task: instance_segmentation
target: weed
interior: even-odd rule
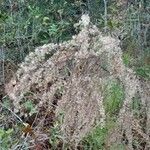
[[[113,81],[109,83],[106,88],[106,94],[104,100],[104,104],[106,112],[107,113],[111,116],[115,116],[119,111],[123,103],[124,95],[124,91],[122,86],[119,82],[115,81]]]
[[[8,147],[13,143],[11,137],[14,131],[13,129],[7,129],[9,130],[1,129],[0,127],[0,147],[2,150],[6,150],[10,148]]]

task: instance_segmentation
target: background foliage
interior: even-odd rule
[[[0,3],[0,44],[4,47],[6,58],[13,60],[16,63],[22,61],[26,54],[33,50],[35,46],[36,47],[40,45],[52,42],[58,42],[62,41],[67,40],[76,32],[73,26],[77,21],[83,13],[89,13],[91,17],[93,22],[100,27],[102,31],[108,31],[108,33],[121,29],[121,32],[117,35],[123,42],[123,48],[131,55],[138,57],[140,56],[147,64],[147,58],[143,57],[149,53],[149,15],[148,13],[150,5],[148,1],[140,0],[127,0],[123,1],[107,0],[43,0],[45,1],[37,0],[36,1],[30,0],[13,0],[15,1],[7,0],[1,0]]]

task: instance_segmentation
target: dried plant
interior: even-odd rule
[[[111,80],[116,79],[124,86],[125,94],[124,102],[119,114],[118,119],[120,129],[125,132],[128,143],[128,148],[133,149],[133,117],[134,119],[131,107],[132,100],[137,92],[142,90],[139,80],[131,69],[125,67],[122,60],[122,52],[119,46],[119,40],[113,38],[109,36],[103,36],[96,26],[92,25],[88,16],[89,15],[83,15],[80,22],[74,26],[82,28],[78,35],[72,36],[72,40],[58,44],[53,44],[53,43],[39,47],[35,51],[30,53],[20,65],[15,77],[6,86],[6,92],[13,101],[15,107],[14,111],[26,116],[26,112],[23,103],[23,98],[27,96],[31,96],[32,100],[36,107],[42,114],[43,110],[46,112],[53,112],[56,119],[62,111],[64,116],[61,126],[61,130],[65,140],[75,146],[77,146],[82,139],[98,122],[104,127],[106,117],[103,102],[104,85]],[[146,106],[148,104],[147,95],[143,100],[143,95],[142,98],[143,102]],[[147,120],[147,126],[149,126],[150,124]],[[146,110],[147,113],[150,110]],[[149,120],[149,116],[146,117]],[[149,109],[148,105],[146,108]]]

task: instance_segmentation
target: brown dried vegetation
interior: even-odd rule
[[[108,147],[114,143],[120,142],[124,135],[128,142],[126,144],[128,149],[134,149],[133,144],[135,136],[140,135],[139,138],[145,141],[145,149],[148,150],[149,146],[150,122],[150,109],[149,94],[148,90],[150,89],[147,85],[145,81],[140,81],[131,69],[125,67],[122,60],[122,52],[119,46],[119,41],[109,36],[103,36],[99,30],[95,26],[91,24],[88,15],[83,15],[81,20],[78,25],[81,29],[78,35],[73,36],[72,40],[58,44],[53,44],[53,43],[39,47],[35,51],[30,53],[20,65],[15,77],[6,86],[6,92],[13,101],[15,107],[13,111],[19,112],[21,116],[27,117],[28,113],[25,109],[23,103],[23,99],[27,97],[31,99],[39,113],[36,118],[35,124],[38,126],[40,124],[39,130],[43,132],[44,126],[53,126],[53,122],[57,120],[58,116],[63,112],[63,121],[60,126],[60,127],[64,140],[76,147],[79,143],[99,121],[102,127],[105,126],[105,118],[106,120],[105,109],[103,103],[103,88],[105,84],[111,80],[115,79],[119,80],[120,84],[123,84],[125,92],[125,97],[123,105],[118,116],[118,125],[116,130],[113,130],[107,143]],[[146,128],[143,131],[139,122],[135,118],[132,111],[131,106],[133,99],[137,93],[141,96],[142,108],[146,115],[146,118],[144,119]],[[51,117],[47,117],[49,113]],[[117,139],[118,137],[122,138]],[[147,89],[143,89],[147,87]]]

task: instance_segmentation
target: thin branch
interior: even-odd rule
[[[107,23],[108,25],[107,20],[107,0],[103,0],[104,4],[104,20],[105,18],[104,23],[105,26],[104,30],[106,33],[107,29]]]
[[[0,105],[4,108],[11,112],[20,122],[24,124],[23,120],[16,114],[10,109],[0,102]]]

